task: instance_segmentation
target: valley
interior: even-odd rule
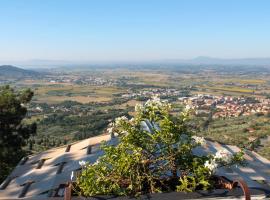
[[[152,67],[137,67],[123,67],[115,68],[105,67],[101,68],[95,67],[76,70],[69,70],[57,69],[31,73],[20,74],[8,79],[7,83],[17,88],[29,88],[35,93],[28,109],[28,116],[24,123],[36,122],[38,127],[36,136],[30,138],[24,148],[34,153],[93,136],[106,133],[106,127],[114,118],[123,115],[132,116],[134,112],[134,106],[147,100],[156,95],[173,103],[175,115],[188,104],[194,111],[196,134],[221,142],[247,147],[262,153],[266,158],[269,148],[259,142],[270,134],[270,108],[270,81],[270,71],[266,68],[242,72],[239,68],[235,68],[233,72],[219,66],[214,67],[204,66],[194,67],[184,66]]]

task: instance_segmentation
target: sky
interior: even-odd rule
[[[205,56],[223,58],[239,58],[270,57],[270,0],[265,0],[0,0],[0,62],[35,60],[89,61],[144,61],[168,59],[189,59],[199,56]]]

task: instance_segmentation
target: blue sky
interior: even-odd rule
[[[228,58],[270,57],[270,0],[264,0],[16,0],[0,0],[0,61],[15,61],[37,59],[83,61],[136,61],[166,59],[186,59],[201,56]]]

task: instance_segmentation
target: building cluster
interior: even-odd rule
[[[52,84],[63,83],[78,84],[83,85],[87,85],[104,86],[114,86],[118,84],[119,83],[115,80],[109,79],[104,79],[99,77],[89,76],[62,76],[56,77],[52,76],[54,77],[48,77],[47,76],[46,81]]]
[[[197,115],[203,115],[207,116],[211,115],[213,119],[214,118],[236,117],[241,116],[246,116],[258,113],[263,114],[268,114],[270,111],[270,100],[261,98],[243,97],[220,96],[206,95],[200,95],[202,94],[190,97],[184,97],[178,98],[180,101],[194,109]]]
[[[167,97],[178,97],[182,96],[183,92],[183,91],[175,89],[169,89],[171,88],[166,89],[162,88],[150,88],[152,89],[148,89],[136,92],[130,92],[121,96],[124,98],[139,98],[137,97],[144,98],[150,98],[154,96]]]

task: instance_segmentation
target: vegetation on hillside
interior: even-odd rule
[[[205,120],[197,118],[197,126],[200,128],[199,135],[219,142],[229,144],[236,145],[240,147],[244,147],[253,150],[257,150],[258,147],[260,147],[260,140],[267,136],[270,136],[270,120],[269,116],[261,115],[252,115],[250,116],[243,116],[231,118],[223,119],[223,118],[212,120],[207,128],[208,129],[203,130],[203,124],[205,124]]]

